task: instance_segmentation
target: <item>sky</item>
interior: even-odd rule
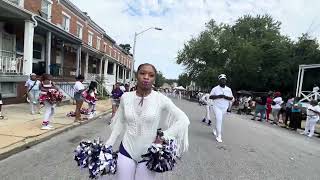
[[[237,18],[246,14],[256,15],[259,14],[268,14],[277,20],[282,22],[281,29],[282,33],[295,40],[303,33],[309,32],[311,36],[316,38],[320,37],[320,0],[69,0],[83,11],[87,13],[98,25],[105,29],[106,33],[114,39],[119,44],[133,44],[135,32],[140,32],[151,27],[158,27],[163,29],[162,31],[150,30],[138,36],[136,45],[135,68],[142,63],[150,63],[155,65],[157,69],[163,73],[166,78],[170,79],[177,78],[184,70],[183,66],[176,64],[176,59],[178,51],[183,49],[184,44],[193,37],[195,37],[204,29],[205,23],[212,19],[219,23],[228,23],[232,24]]]

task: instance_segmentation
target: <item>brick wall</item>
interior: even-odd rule
[[[24,5],[25,9],[26,9],[34,13],[39,15],[39,11],[41,8],[41,1],[43,0],[25,0],[24,3]]]
[[[94,26],[90,25],[88,20],[87,19],[83,19],[64,6],[60,3],[58,3],[58,0],[52,0],[53,4],[52,5],[52,9],[51,22],[56,25],[62,24],[62,19],[63,15],[62,12],[66,13],[67,14],[71,17],[70,22],[70,28],[69,32],[75,36],[77,36],[77,21],[80,22],[83,26],[83,30],[82,41],[87,44],[88,44],[88,31],[94,32],[93,33],[93,48],[97,48],[97,36],[101,37],[100,51],[104,52],[104,42],[107,43],[107,50],[105,53],[109,55],[110,47],[108,46],[111,46],[111,57],[115,58],[119,63],[121,61],[122,64],[126,63],[122,61],[118,59],[119,53],[120,52],[120,56],[128,57],[127,55],[123,53],[116,48],[113,47],[113,43],[108,40],[109,39],[103,38],[102,39],[103,35],[98,32],[99,31],[94,29]],[[41,4],[42,0],[26,0],[24,1],[25,9],[26,9],[34,13],[38,14],[41,9]],[[129,68],[131,67],[129,62]],[[116,52],[113,51],[116,50]]]
[[[25,93],[25,88],[24,86],[25,82],[17,82],[17,97],[13,98],[3,98],[3,101],[4,105],[11,104],[24,103],[25,101],[24,95]]]

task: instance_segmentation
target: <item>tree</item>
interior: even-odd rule
[[[130,54],[131,46],[130,44],[120,44],[119,46],[125,51],[129,54]]]
[[[178,81],[177,82],[179,86],[181,86],[185,87],[189,85],[190,85],[191,80],[190,79],[188,75],[189,74],[184,73],[180,75],[179,74]]]
[[[163,75],[162,72],[158,71],[156,76],[155,87],[160,87],[164,84],[166,79]]]

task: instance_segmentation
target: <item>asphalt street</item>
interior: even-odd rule
[[[217,143],[212,134],[212,128],[201,122],[204,112],[204,107],[192,102],[184,100],[173,100],[188,116],[191,122],[189,132],[189,140],[190,146],[189,150],[178,163],[174,171],[157,175],[157,180],[230,180],[239,180],[280,179],[295,180],[308,179],[320,180],[320,139],[316,137],[311,139],[291,131],[264,123],[249,120],[250,117],[241,115],[231,114],[227,114],[224,122],[223,143]],[[110,131],[106,123],[110,117],[106,116],[72,130],[68,131],[53,138],[12,156],[4,160],[0,161],[0,171],[2,180],[36,180],[40,179],[57,180],[77,180],[88,179],[88,171],[79,169],[73,159],[73,150],[80,141],[84,139],[91,139],[99,137],[105,141],[110,134]]]

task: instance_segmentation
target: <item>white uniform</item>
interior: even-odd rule
[[[307,136],[312,137],[314,134],[314,132],[316,124],[319,120],[319,114],[318,114],[314,112],[313,111],[319,112],[320,112],[320,106],[318,105],[314,106],[310,105],[308,105],[307,110],[307,118],[304,134],[309,135]],[[310,110],[314,110],[312,111]],[[310,134],[309,132],[310,130]]]
[[[201,101],[202,101],[206,103],[206,114],[204,118],[206,122],[207,121],[211,120],[210,116],[210,112],[212,107],[212,100],[210,99],[210,95],[211,94],[207,93],[205,94],[201,97]]]
[[[221,139],[222,131],[222,127],[223,117],[225,113],[226,113],[231,101],[221,98],[217,99],[214,99],[212,102],[213,110],[215,114],[216,124],[216,129],[213,130],[216,132],[217,138]],[[230,88],[226,86],[224,88],[218,85],[211,90],[210,95],[216,95],[214,96],[220,95],[224,95],[228,97],[234,97]]]

